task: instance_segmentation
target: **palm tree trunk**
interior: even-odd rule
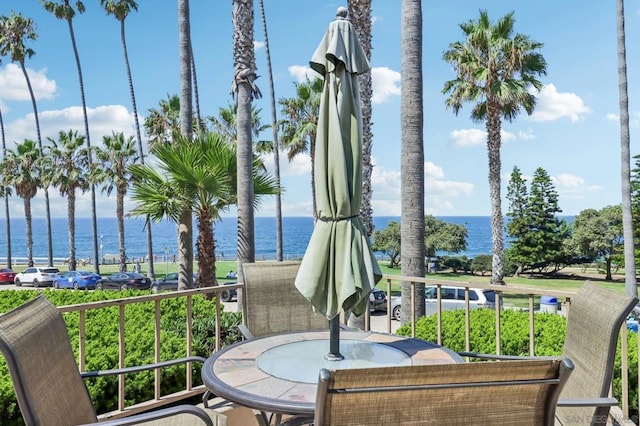
[[[72,19],[67,19],[71,41],[77,68],[80,91],[83,114],[86,144],[89,167],[92,165],[92,154],[86,101],[84,87],[82,70],[72,22]],[[92,183],[90,188],[91,198],[92,228],[93,244],[93,264],[94,272],[99,275],[99,259],[98,242],[97,215],[95,185]]]
[[[211,210],[204,209],[199,211],[197,246],[199,265],[198,287],[205,287],[217,285],[215,271],[216,271],[215,262],[215,241],[213,237],[213,232]]]
[[[179,48],[180,56],[180,120],[181,132],[183,136],[190,140],[192,135],[193,127],[192,92],[192,71],[190,31],[189,0],[178,0],[178,9]],[[187,245],[179,250],[179,256],[180,270],[185,272],[179,274],[179,286],[187,288],[193,288],[193,227],[191,209],[187,209],[180,215],[181,221],[179,226],[186,228],[188,233],[192,238],[188,241],[183,241],[181,237],[178,243]]]
[[[276,218],[276,261],[283,261],[283,237],[281,197],[280,189],[281,187],[280,173],[278,131],[276,112],[276,105],[275,94],[268,36],[266,17],[264,7],[264,1],[260,0],[260,5],[263,29],[264,31],[266,60],[270,91],[271,105],[271,112],[273,144],[274,166],[274,172],[275,184],[278,189],[275,200]]]
[[[622,203],[622,215],[624,243],[625,281],[625,287],[627,294],[637,296],[637,285],[634,242],[634,234],[631,201],[631,181],[630,148],[629,116],[626,57],[624,14],[624,0],[617,0],[617,34],[618,56],[619,95],[620,115],[621,161]]]
[[[75,234],[75,189],[70,189],[68,193],[68,234],[69,256],[69,270],[76,270],[76,257]]]
[[[8,188],[4,186],[5,219],[6,217],[5,227],[7,250],[6,256],[7,262],[7,268],[11,269],[12,267],[11,233],[10,214],[9,203],[9,199]],[[4,126],[3,118],[1,108],[0,110],[0,135],[2,142],[2,148],[3,158],[7,157],[6,156],[6,142]]]
[[[126,253],[125,242],[124,211],[124,199],[125,191],[117,187],[116,194],[116,210],[118,233],[119,262],[119,271],[126,271]],[[145,226],[149,227],[149,222],[147,221]]]
[[[422,13],[420,0],[402,0],[401,57],[401,73],[402,77],[401,92],[401,157],[402,161],[401,170],[401,275],[424,278],[425,274],[424,219],[424,159],[423,136],[423,88],[422,65]],[[411,285],[407,282],[401,282],[401,295],[404,300],[412,300],[418,317],[423,316],[425,311],[424,285],[416,285],[415,300],[411,299]],[[401,320],[403,324],[411,321],[411,305],[402,303]]]
[[[503,238],[504,227],[501,206],[500,184],[501,178],[501,164],[500,151],[501,141],[500,128],[499,107],[490,101],[487,101],[487,137],[490,197],[491,207],[491,220],[492,242],[493,254],[491,283],[495,285],[504,285],[503,266],[504,253]]]
[[[37,134],[37,139],[40,155],[43,156],[42,141],[37,106],[32,86],[23,60],[20,63],[23,74],[25,78],[30,95],[35,119]],[[51,225],[50,204],[48,191],[48,187],[44,187],[45,196],[46,218],[47,241],[48,245],[48,265],[53,265],[52,233]]]
[[[144,164],[144,152],[141,135],[134,88],[126,44],[125,29],[125,23],[124,19],[120,21],[121,23],[121,37],[128,81],[132,105],[132,111],[134,115],[137,143],[141,164]],[[148,269],[147,276],[153,279],[155,277],[153,257],[153,243],[151,226],[149,218],[147,217],[146,222],[148,261]]]
[[[235,96],[237,101],[237,186],[238,272],[239,283],[244,283],[242,264],[255,261],[255,245],[253,199],[253,172],[252,101],[254,96],[260,96],[259,91],[255,85],[256,71],[253,43],[254,39],[253,32],[254,20],[253,3],[245,0],[233,0],[233,24],[234,28],[233,41],[235,75],[232,86],[232,92]],[[238,304],[241,312],[244,308],[242,292],[238,293]]]
[[[180,215],[178,229],[178,252],[179,260],[178,264],[179,274],[179,279],[178,288],[181,290],[190,288],[187,282],[192,282],[193,270],[193,266],[192,245],[193,241],[192,220],[192,214],[191,210],[183,210]],[[188,280],[181,280],[180,277],[187,276],[191,273],[191,278]],[[188,259],[190,255],[192,259]]]
[[[25,214],[25,222],[26,238],[27,260],[27,265],[30,267],[34,266],[33,255],[33,243],[32,222],[31,199],[32,198],[26,197],[23,199]]]

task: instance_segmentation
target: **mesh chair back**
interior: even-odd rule
[[[619,332],[627,317],[638,301],[636,297],[629,296],[621,292],[611,291],[587,281],[572,299],[568,315],[563,355],[570,358],[575,364],[575,370],[562,392],[562,398],[582,398],[607,397],[612,382],[615,356]],[[576,407],[558,407],[556,415],[561,424],[606,424],[609,407],[580,408]]]
[[[97,421],[96,415],[86,388],[75,361],[64,320],[56,307],[49,302],[44,295],[40,295],[19,307],[0,316],[0,350],[6,359],[21,412],[26,424],[31,425],[83,424]]]
[[[301,263],[297,262],[258,262],[243,264],[245,303],[246,314],[244,318],[245,324],[251,333],[256,337],[277,333],[328,329],[328,321],[324,315],[315,313],[309,301],[295,288],[294,281]]]
[[[560,391],[572,368],[571,360],[506,361],[481,363],[466,363],[357,369],[321,370],[318,388],[314,426],[335,425],[346,426],[379,424],[408,425],[483,425],[494,424],[539,426],[554,424],[554,411]]]

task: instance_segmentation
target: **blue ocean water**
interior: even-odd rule
[[[491,241],[490,216],[441,216],[441,220],[466,226],[468,230],[467,251],[457,254],[473,257],[479,254],[491,254]],[[313,219],[309,217],[283,217],[283,255],[285,259],[294,259],[301,258],[305,251],[313,229]],[[275,217],[255,217],[255,240],[257,260],[275,259],[276,245]],[[234,259],[236,254],[236,245],[237,225],[235,217],[226,217],[215,224],[214,236],[216,243],[216,254],[227,260]],[[152,223],[153,248],[159,262],[166,252],[170,258],[177,253],[177,233],[175,224],[168,221]],[[147,254],[145,222],[143,218],[126,218],[125,223],[125,235],[126,255],[131,258],[140,258]],[[100,255],[114,254],[118,253],[117,222],[115,218],[98,218],[98,234],[102,236],[99,242],[101,246]],[[76,258],[87,258],[93,255],[91,218],[77,218],[76,223]],[[66,218],[52,218],[53,249],[54,258],[68,258],[68,230]],[[11,219],[11,232],[12,254],[13,258],[26,258],[25,219]],[[35,218],[32,223],[34,244],[33,253],[35,258],[47,258],[46,222],[44,218]],[[5,233],[5,219],[0,219],[0,258],[6,258],[7,248]],[[374,218],[375,229],[380,230],[386,227],[390,221],[400,222],[400,217],[383,216]]]

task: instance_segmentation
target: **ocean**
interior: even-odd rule
[[[491,254],[490,216],[443,216],[438,218],[444,221],[464,225],[468,228],[467,250],[455,255],[465,255],[471,258],[479,254]],[[313,229],[313,219],[309,217],[283,217],[283,258],[288,259],[300,259],[305,251]],[[255,217],[255,228],[256,260],[264,260],[275,259],[276,250],[275,217]],[[176,225],[168,220],[152,224],[153,249],[158,261],[163,261],[165,254],[171,259],[177,252],[177,238]],[[215,224],[214,236],[216,243],[216,254],[226,260],[236,259],[236,217],[226,217]],[[147,253],[145,222],[143,218],[125,218],[125,237],[126,253],[129,258],[143,258]],[[115,218],[99,218],[97,222],[99,238],[100,256],[114,255],[118,253],[117,222]],[[77,218],[76,223],[76,258],[87,258],[93,255],[91,218]],[[68,258],[68,230],[66,218],[52,218],[53,257],[57,259]],[[11,232],[12,256],[15,262],[22,262],[26,257],[25,219],[11,219]],[[47,251],[46,222],[44,218],[35,218],[32,223],[34,244],[33,255],[37,263],[43,258],[46,263]],[[5,236],[5,219],[0,219],[0,259],[6,259],[7,247]],[[386,227],[390,221],[400,222],[400,217],[383,216],[374,218],[375,229],[380,230]],[[194,245],[197,228],[194,220]]]

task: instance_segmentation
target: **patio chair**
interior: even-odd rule
[[[606,425],[610,407],[618,405],[617,399],[608,397],[613,377],[615,356],[619,332],[627,317],[638,301],[636,297],[629,296],[621,292],[617,292],[586,282],[572,298],[567,319],[566,332],[562,355],[571,359],[576,367],[561,394],[556,413],[558,424],[563,425],[581,424]],[[461,352],[461,356],[475,357],[485,359],[529,359],[538,357],[522,357]]]
[[[557,399],[573,368],[570,359],[558,360],[536,360],[532,361],[442,364],[377,368],[332,370],[322,369],[319,376],[314,422],[315,426],[337,425],[347,426],[381,424],[408,425],[494,425],[499,424],[541,426],[554,424],[554,413]],[[295,425],[296,419],[289,421]]]
[[[328,330],[329,326],[328,321],[325,316],[314,312],[311,303],[295,288],[294,283],[300,264],[299,262],[259,262],[243,264],[245,307],[244,323],[239,328],[245,339],[278,333],[315,330]]]
[[[202,357],[191,357],[150,365],[81,374],[75,361],[65,322],[57,309],[42,293],[30,301],[0,316],[0,350],[6,359],[20,410],[26,425],[64,425],[97,424],[98,420],[83,378],[146,370],[156,367],[172,365],[189,361],[203,361]],[[198,424],[222,426],[227,425],[226,416],[212,410],[203,410],[191,405],[181,405],[118,419],[100,422],[99,425],[124,425],[148,422],[155,425],[185,425]]]

